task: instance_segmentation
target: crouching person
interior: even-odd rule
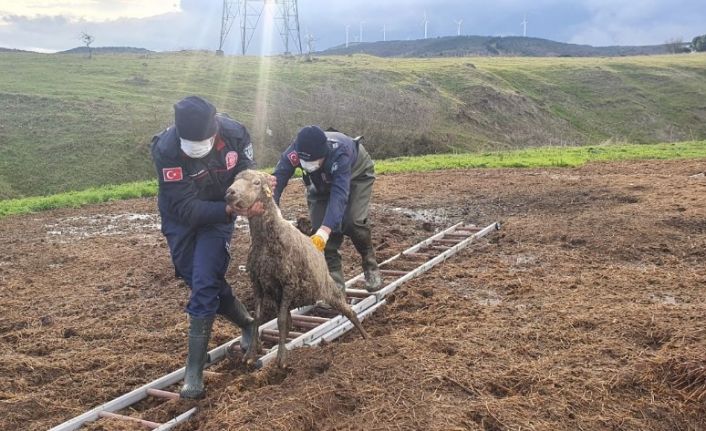
[[[275,201],[278,205],[283,191],[297,168],[302,168],[304,182],[307,188],[307,201],[312,227],[312,241],[319,250],[324,252],[330,274],[340,289],[344,289],[345,283],[339,251],[344,235],[348,236],[361,256],[367,291],[377,291],[381,285],[381,278],[372,243],[370,226],[368,220],[369,207],[374,179],[374,164],[364,147],[345,134],[337,132],[325,132],[317,126],[308,126],[301,129],[293,142],[284,152],[274,171],[277,182],[274,194]]]
[[[151,155],[156,168],[159,183],[158,204],[161,220],[161,230],[167,241],[176,275],[184,280],[191,290],[187,308],[190,320],[185,380],[181,393],[182,398],[200,398],[204,393],[203,368],[207,360],[207,348],[215,315],[220,314],[242,330],[241,348],[246,349],[253,339],[253,320],[243,305],[235,296],[225,278],[230,259],[229,249],[236,215],[225,201],[226,191],[238,173],[255,166],[249,134],[245,127],[223,114],[217,114],[214,105],[199,97],[189,96],[174,104],[175,124],[153,137]],[[243,216],[261,214],[263,210],[261,204],[238,214]]]

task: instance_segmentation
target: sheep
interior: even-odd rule
[[[247,170],[238,174],[226,193],[227,204],[240,212],[261,201],[265,211],[263,215],[248,217],[251,237],[251,244],[246,266],[252,285],[256,302],[255,317],[255,329],[260,324],[264,300],[268,300],[277,305],[279,337],[277,363],[280,368],[285,367],[287,352],[285,345],[291,323],[290,306],[294,304],[313,304],[318,300],[324,301],[351,321],[365,339],[369,338],[357,317],[346,301],[345,293],[338,288],[329,274],[324,255],[315,248],[308,237],[283,218],[279,209],[272,197],[268,174],[252,170]],[[251,363],[257,360],[255,356],[259,351],[259,337],[255,337],[245,354],[244,361]]]

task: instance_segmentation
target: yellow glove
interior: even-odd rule
[[[316,249],[323,253],[326,244],[329,238],[329,234],[321,228],[315,234],[311,236],[311,240]]]

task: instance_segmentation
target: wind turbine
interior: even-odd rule
[[[363,26],[365,22],[363,21],[361,21],[360,24],[359,42],[359,43],[363,43]]]
[[[463,22],[462,18],[461,20],[455,21],[454,21],[457,25],[457,36],[460,36],[461,34],[461,27]]]
[[[350,25],[346,25],[345,27],[346,31],[346,48],[350,47],[349,46],[349,35]]]
[[[386,41],[386,24],[384,24],[383,27],[382,32],[383,30],[383,41]]]
[[[525,14],[523,21],[519,24],[523,25],[523,37],[526,37],[527,35],[527,23],[528,23],[526,19],[526,15]]]
[[[427,39],[428,33],[428,25],[429,21],[428,20],[426,10],[424,13],[424,18],[423,22],[424,26],[424,39]]]

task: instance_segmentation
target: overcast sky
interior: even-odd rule
[[[455,35],[457,30],[456,20],[462,20],[462,34],[507,36],[523,34],[522,20],[527,19],[527,35],[565,42],[602,46],[609,45],[638,45],[659,44],[677,37],[689,42],[695,35],[706,34],[706,0],[400,0],[299,0],[299,9],[302,34],[312,33],[316,50],[345,43],[347,25],[351,42],[358,41],[362,22],[363,42],[382,40],[385,25],[388,39],[418,39],[424,36],[424,14],[428,15],[428,37]],[[218,46],[222,0],[0,0],[0,47],[34,50],[49,52],[80,46],[79,35],[84,30],[95,37],[94,46],[135,46],[159,51],[185,49],[214,49]],[[283,46],[278,35],[274,33],[272,49],[262,48],[264,37],[259,33],[253,40],[249,53],[256,54],[261,50],[280,52]],[[226,53],[236,53],[240,42],[236,23],[226,46]]]

